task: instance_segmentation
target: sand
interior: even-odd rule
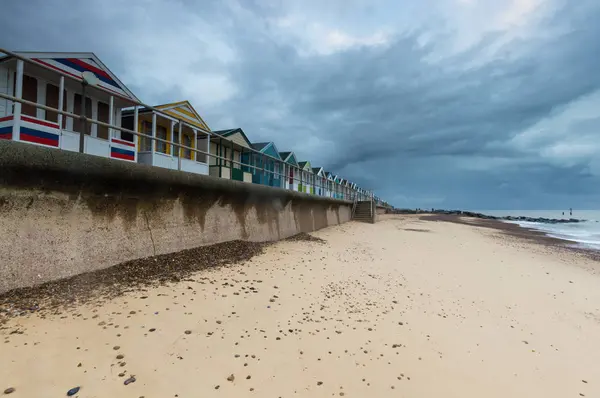
[[[130,291],[121,296],[77,306],[54,315],[41,312],[9,319],[0,332],[0,393],[11,386],[15,390],[10,397],[63,397],[71,387],[82,387],[76,397],[332,397],[562,397],[600,397],[600,265],[585,256],[504,235],[491,229],[438,221],[423,221],[415,216],[386,216],[375,225],[353,222],[312,233],[326,242],[290,241],[275,243],[245,263],[196,272],[184,280]],[[133,375],[136,382],[123,383]]]

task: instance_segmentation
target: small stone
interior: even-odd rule
[[[115,346],[114,345],[113,350],[119,350],[120,348],[120,346]]]
[[[217,391],[220,387],[220,385],[217,385],[214,387]]]
[[[136,381],[136,378],[133,376],[130,377],[124,381],[124,385],[127,385]]]
[[[192,333],[191,330],[186,330],[184,333],[188,335]]]
[[[120,359],[119,360],[124,358],[124,355],[120,354],[116,356],[116,359]]]
[[[124,377],[125,375],[125,373],[121,372],[123,373],[119,373],[118,376],[119,377]]]
[[[69,390],[68,389],[67,396],[72,396],[76,394],[80,391],[80,387],[75,387],[73,388]]]
[[[235,379],[235,377],[232,373],[231,375],[227,377],[227,381],[233,382]]]
[[[221,324],[223,322],[219,320],[215,322],[218,324]]]
[[[12,393],[15,392],[15,388],[11,387],[8,388],[4,390],[4,394],[8,394],[7,395]]]
[[[319,386],[320,386],[324,383],[322,381],[318,381],[317,384]]]
[[[81,361],[80,363],[78,363],[77,367],[81,367],[82,365]]]
[[[251,377],[249,374],[246,378],[247,380],[250,379],[251,379]]]
[[[151,328],[150,327],[149,332],[153,332],[157,329],[155,328]]]

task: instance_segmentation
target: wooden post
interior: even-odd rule
[[[193,141],[192,146],[194,149],[198,149],[197,146],[197,130],[195,129],[193,129]],[[195,151],[191,151],[190,156],[191,154],[191,160],[196,161],[197,157],[197,152]]]
[[[154,165],[154,156],[156,149],[156,140],[155,142],[156,135],[157,115],[154,111],[152,117],[151,136],[152,134],[151,145],[151,149],[152,165]]]
[[[219,142],[218,153],[218,164],[219,176],[221,179],[222,175],[222,138],[219,138]]]
[[[114,97],[110,95],[109,104],[109,124],[112,125],[114,124]],[[108,131],[108,135],[109,143],[112,139],[113,135],[113,129],[109,127]],[[120,134],[120,130],[119,132],[119,137],[117,138],[121,138]]]
[[[181,120],[179,120],[178,133],[178,145],[179,143],[178,151],[178,170],[181,170],[181,165],[182,149],[181,145],[183,144],[182,140],[182,136],[183,124]]]
[[[171,120],[170,122],[169,139],[169,150],[167,151],[169,156],[174,157],[176,152],[175,151],[175,146],[173,145],[174,141],[175,127],[175,121]],[[166,148],[166,143],[165,146]]]
[[[20,140],[20,124],[22,108],[22,104],[16,100],[14,103],[13,119],[12,140]],[[23,78],[24,66],[24,61],[20,60],[17,60],[16,70],[16,74],[15,91],[14,96],[18,99],[22,99]]]
[[[61,76],[59,82],[59,91],[58,106],[59,110],[63,111],[64,105],[64,76]],[[63,124],[63,120],[64,116],[62,114],[58,114],[58,119],[59,131],[60,129],[62,135]]]
[[[135,132],[139,132],[138,127],[139,120],[139,116],[138,105],[134,106],[134,120],[133,131]],[[135,146],[135,150],[134,157],[135,155],[134,161],[137,162],[138,160],[138,146],[139,136],[134,135],[133,138]]]

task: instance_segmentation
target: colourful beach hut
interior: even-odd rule
[[[283,162],[275,145],[273,142],[262,142],[260,143],[252,143],[251,146],[256,152],[242,154],[242,162],[248,165],[254,166],[254,168],[246,167],[246,171],[252,173],[252,183],[281,188],[282,184],[281,174]]]
[[[212,176],[246,182],[252,182],[252,174],[248,168],[243,166],[244,153],[251,152],[252,145],[244,132],[240,127],[233,129],[214,131],[211,137],[210,150],[211,157],[209,162],[210,166],[210,175]]]
[[[187,147],[208,152],[209,127],[188,101],[178,102],[154,106],[158,111],[148,108],[138,108],[138,131],[147,135],[163,140],[159,141],[142,136],[138,137],[138,163],[176,170],[180,170],[194,173],[208,175],[209,169],[206,155],[174,145],[180,143]],[[134,128],[135,110],[131,109],[123,112],[122,121],[123,126],[132,129]]]
[[[42,105],[76,114],[82,114],[82,105],[85,105],[85,115],[90,118],[120,127],[122,110],[133,105],[138,99],[93,53],[29,52],[17,52],[16,54],[33,62],[26,62],[11,56],[0,57],[0,91],[12,96]],[[53,148],[79,152],[80,132],[84,133],[84,152],[92,155],[128,161],[136,161],[137,155],[136,141],[131,134],[123,134],[119,131],[92,123],[88,123],[84,132],[83,122],[79,119],[60,115],[56,112],[39,109],[32,105],[0,99],[0,138]],[[86,87],[86,96],[82,99],[83,73],[96,77],[97,82]]]
[[[284,170],[283,175],[286,176],[285,181],[283,187],[287,189],[298,191],[299,185],[298,174],[300,170],[298,162],[294,152],[290,151],[288,152],[280,152],[280,157],[284,162],[283,166]]]
[[[331,197],[333,197],[334,187],[333,188],[334,182],[334,175],[330,172],[325,171],[326,183],[326,196]]]
[[[321,167],[313,167],[312,170],[315,180],[315,194],[319,195],[320,196],[327,196],[325,195],[326,189],[326,179],[324,169]]]
[[[300,173],[300,179],[301,185],[299,191],[306,193],[314,194],[314,177],[311,165],[309,161],[299,161]]]
[[[336,176],[336,180],[337,184],[336,188],[337,196],[338,199],[343,199],[345,198],[346,186],[346,180],[340,176]]]

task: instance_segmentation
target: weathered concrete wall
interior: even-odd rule
[[[377,222],[381,220],[382,218],[381,216],[385,214],[386,214],[386,208],[381,206],[376,206],[375,210],[374,221],[375,222]]]
[[[0,292],[44,282],[111,266],[127,260],[172,252],[203,245],[238,239],[257,241],[275,240],[349,221],[351,216],[351,203],[257,185],[180,172],[7,141],[0,142]]]

